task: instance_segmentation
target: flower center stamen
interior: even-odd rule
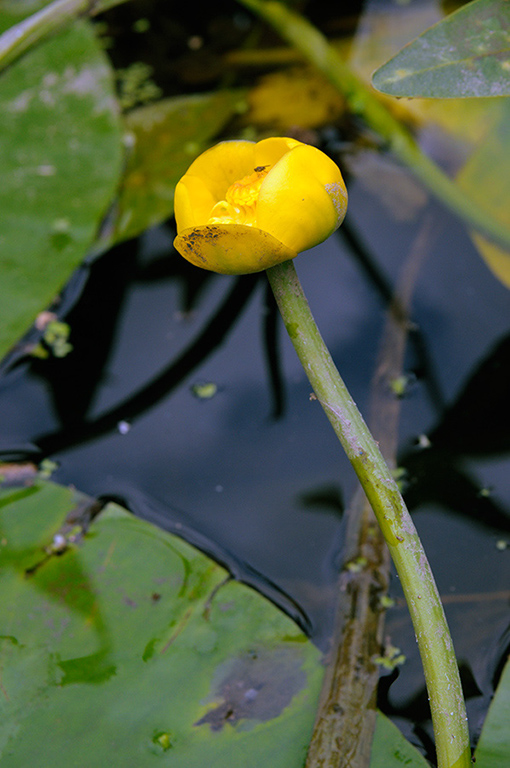
[[[228,189],[225,195],[225,200],[220,201],[212,208],[208,224],[241,224],[249,226],[254,226],[256,219],[256,208],[261,185],[268,172],[270,165],[256,167],[253,173],[244,177],[240,180],[233,183]]]

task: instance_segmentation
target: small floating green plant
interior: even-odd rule
[[[178,230],[174,245],[185,258],[198,266],[218,273],[243,274],[265,270],[288,333],[311,384],[356,473],[380,525],[403,587],[415,630],[429,695],[439,768],[467,768],[471,762],[466,712],[453,645],[436,584],[423,547],[394,477],[346,387],[318,330],[293,264],[294,257],[324,240],[341,225],[347,209],[347,192],[339,169],[331,159],[315,148],[287,138],[272,138],[257,143],[246,141],[222,142],[197,158],[176,187],[175,212]]]

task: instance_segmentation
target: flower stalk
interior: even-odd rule
[[[287,331],[310,382],[354,469],[377,518],[402,584],[413,623],[421,657],[429,695],[439,768],[469,768],[471,761],[467,720],[457,663],[445,615],[430,566],[413,522],[391,472],[343,381],[319,332],[291,260],[269,268],[266,272]]]

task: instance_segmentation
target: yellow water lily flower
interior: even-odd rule
[[[327,239],[341,225],[347,209],[347,193],[339,168],[328,156],[314,147],[289,138],[269,138],[258,142],[244,141],[224,141],[204,152],[195,160],[176,186],[174,206],[178,234],[173,244],[181,255],[195,265],[221,274],[244,274],[257,272],[289,259]]]

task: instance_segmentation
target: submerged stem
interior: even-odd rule
[[[439,768],[467,768],[471,764],[467,720],[456,658],[445,615],[430,567],[419,537],[391,472],[343,381],[319,332],[291,260],[267,269],[267,275],[289,335],[314,391],[335,431],[355,471],[375,514],[384,536],[401,581],[413,623],[422,660],[430,701]]]

